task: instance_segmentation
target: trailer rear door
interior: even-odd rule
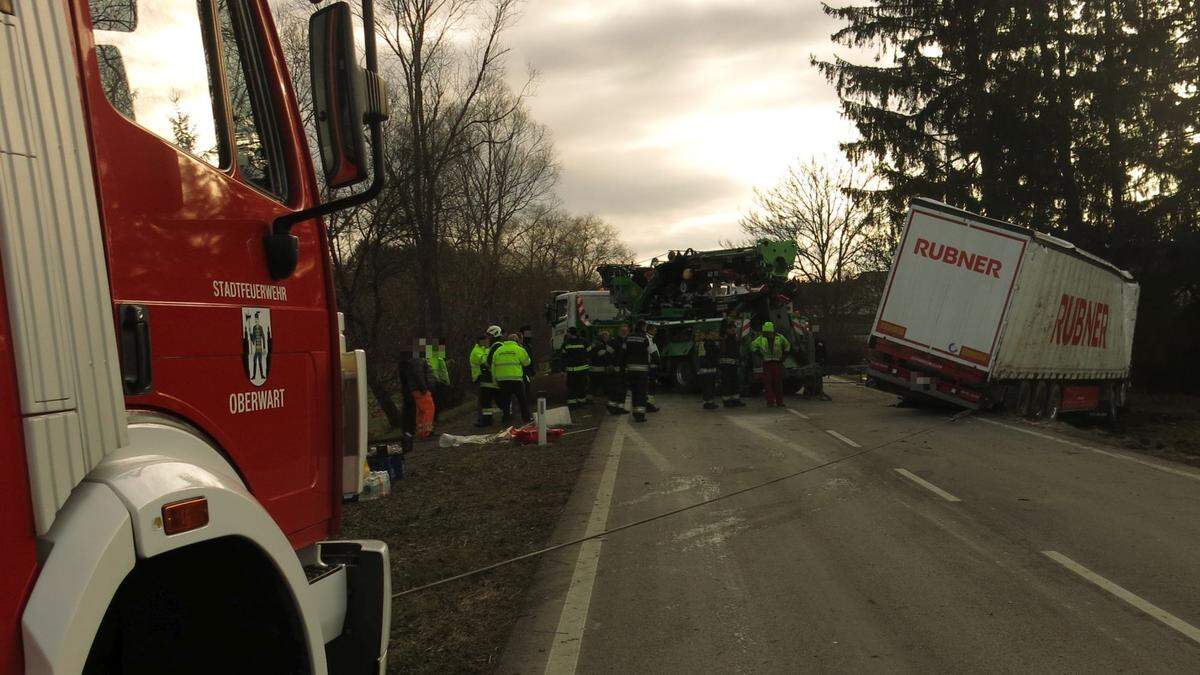
[[[935,204],[918,202],[911,209],[871,334],[986,372],[989,371],[1012,291],[1029,239],[1023,232],[969,219],[950,211],[939,211]]]

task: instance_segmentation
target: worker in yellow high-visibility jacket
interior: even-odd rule
[[[762,325],[762,334],[751,343],[751,351],[761,355],[763,363],[763,380],[767,405],[771,406],[784,407],[782,378],[783,370],[783,362],[791,347],[789,341],[781,335],[777,334],[773,323],[768,321]]]
[[[501,409],[503,413],[503,424],[511,424],[513,414],[512,405],[515,398],[520,410],[522,424],[532,421],[525,389],[525,367],[532,363],[527,351],[518,343],[518,334],[510,334],[504,342],[493,345],[489,353],[489,368],[500,389]]]

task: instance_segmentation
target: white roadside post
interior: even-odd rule
[[[539,446],[545,446],[547,443],[547,424],[546,420],[547,406],[545,392],[538,392],[537,405],[537,414],[536,418],[537,424],[537,442]]]

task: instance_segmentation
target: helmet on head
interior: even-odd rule
[[[500,326],[493,325],[488,327],[486,331],[487,335],[494,337],[502,337],[503,332]]]
[[[771,333],[775,332],[775,327],[773,322],[768,321],[763,324],[762,328],[762,332],[767,333]]]

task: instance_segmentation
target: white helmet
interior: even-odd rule
[[[500,326],[493,325],[488,327],[486,331],[487,334],[492,337],[502,337],[503,332]]]

